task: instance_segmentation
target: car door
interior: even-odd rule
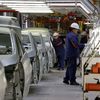
[[[33,74],[34,82],[33,80],[34,84],[37,84],[39,82],[40,72],[40,64],[38,52],[36,45],[35,40],[31,33],[29,33],[29,37],[32,45],[32,49],[34,53],[34,59],[33,63],[34,62],[33,70]]]
[[[24,90],[23,88],[24,92],[23,90],[23,96],[27,96],[27,95],[29,91],[30,84],[32,80],[31,81],[32,73],[32,68],[30,60],[28,57],[27,53],[25,52],[22,46],[22,45],[21,41],[17,35],[16,33],[16,41],[18,50],[19,58],[20,56],[20,61],[23,67],[24,73]]]
[[[53,67],[53,55],[51,54],[53,54],[50,42],[48,39],[46,42],[45,40],[45,45],[47,50],[49,62],[49,67]],[[46,38],[48,37],[43,37]]]
[[[48,72],[49,70],[49,64],[48,66],[49,62],[49,59],[48,52],[46,48],[45,41],[43,39],[42,35],[40,35],[42,45],[43,49],[42,56],[43,54],[43,58],[44,62],[43,60],[44,64],[44,71],[43,69],[44,73],[44,74]]]
[[[7,82],[5,76],[4,68],[1,63],[0,61],[0,100],[4,100],[5,93],[7,85]]]
[[[40,65],[39,58],[38,58],[36,49],[33,38],[31,34],[32,33],[25,32],[27,33],[26,35],[24,31],[23,33],[22,31],[22,37],[21,35],[22,39],[23,46],[27,53],[29,58],[30,58],[31,63],[32,67],[32,83],[37,84],[39,80],[39,75]]]
[[[33,37],[37,46],[37,52],[39,57],[40,65],[40,74],[39,79],[40,81],[42,77],[44,72],[43,73],[45,64],[44,57],[45,57],[44,52],[44,47],[42,45],[41,39],[40,35],[34,36],[33,34]]]

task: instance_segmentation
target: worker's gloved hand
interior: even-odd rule
[[[79,56],[76,60],[77,67],[80,67],[81,59]]]

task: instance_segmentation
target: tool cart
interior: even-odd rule
[[[83,83],[82,81],[83,91],[83,100],[100,100],[100,27],[98,27],[94,29],[91,34],[91,37],[88,41],[84,49],[81,54],[81,58],[82,70],[82,75]]]

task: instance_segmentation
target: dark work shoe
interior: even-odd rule
[[[61,70],[64,70],[64,68],[61,68]]]
[[[67,81],[64,81],[62,82],[66,84],[69,85],[69,82]]]
[[[57,68],[57,70],[60,70],[60,68]]]
[[[79,83],[75,82],[71,82],[70,85],[81,85]]]

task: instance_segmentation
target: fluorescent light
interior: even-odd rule
[[[28,8],[24,7],[19,7],[21,8],[17,7],[13,7],[11,8],[22,13],[53,13],[53,12],[50,8],[46,7],[26,7]]]
[[[21,4],[25,3],[23,4],[27,3],[31,3],[30,4],[34,3],[39,4],[40,3],[41,4],[46,2],[40,1],[25,1],[21,0],[19,1],[15,0],[11,1],[5,0],[1,0],[0,3],[23,3]]]
[[[21,7],[17,6],[7,6],[14,9],[41,9],[39,10],[46,9],[51,9],[47,6],[19,6]]]
[[[42,10],[40,11],[45,10],[51,10],[48,8],[41,8],[43,7],[39,8],[33,8],[35,7],[31,8],[13,8],[11,9],[20,10],[18,11],[23,10],[32,10],[30,11],[34,10],[32,11],[38,10]]]
[[[47,6],[30,6],[28,5],[26,6],[27,5],[19,6],[14,5],[10,6],[12,5],[8,6],[7,4],[7,7],[16,8],[50,8]]]
[[[75,6],[75,3],[49,3],[46,5],[51,6]]]
[[[68,2],[67,3],[71,2],[75,2],[75,0],[48,0],[45,2],[50,3],[61,2],[59,3],[66,2],[64,3]],[[76,0],[79,2],[81,0]]]
[[[25,1],[21,0],[19,1],[15,0],[11,1],[5,0],[1,0],[3,1],[0,1],[1,4],[11,8],[22,13],[53,13],[53,11],[44,3],[46,2],[38,1]]]
[[[19,9],[15,9],[18,11],[22,13],[53,13],[53,11],[51,10],[38,10],[40,9],[35,10],[31,10],[25,9],[26,10],[22,9],[17,10]]]
[[[12,4],[11,2],[11,4],[5,3],[3,3],[3,5],[12,6],[46,6],[46,4],[41,3],[43,4],[39,3],[40,4],[33,3],[29,4],[31,3],[27,3],[23,4],[25,3],[21,4],[17,3]]]
[[[21,13],[54,13],[51,11],[18,11]]]

